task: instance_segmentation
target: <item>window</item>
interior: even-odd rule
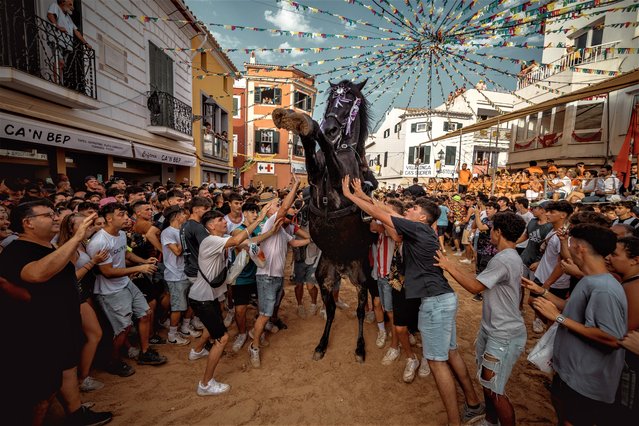
[[[463,123],[445,121],[443,125],[443,130],[446,131],[453,131],[461,129],[463,127]]]
[[[412,123],[411,126],[411,131],[412,133],[421,132],[431,131],[432,129],[432,122],[419,122],[417,123]]]
[[[528,116],[527,121],[527,130],[525,140],[529,140],[536,136],[537,135],[536,131],[537,123],[538,119],[537,114],[532,115]]]
[[[293,135],[293,153],[291,153],[295,156],[304,157],[305,155],[304,147],[303,147],[300,136],[298,135]]]
[[[602,44],[603,36],[603,23],[593,28],[592,33],[591,41],[590,45],[593,46],[597,46]]]
[[[552,133],[551,130],[552,109],[548,110],[546,110],[542,112],[540,128],[540,135],[546,135]]]
[[[384,138],[388,138],[390,135],[390,129],[386,129],[383,134],[383,136]]]
[[[525,124],[526,126],[525,118],[521,118],[517,121],[516,128],[516,140],[519,141],[524,141],[525,139],[525,128],[526,130]]]
[[[451,146],[447,146],[446,149],[445,154],[445,158],[444,163],[446,166],[455,165],[456,155],[456,151],[457,147]]]
[[[261,130],[256,130],[255,135],[255,152],[259,154],[277,154],[279,151],[279,143],[280,135],[279,131],[272,129],[263,129]]]
[[[173,61],[164,51],[149,41],[149,47],[150,87],[151,91],[157,91],[167,93],[173,96]]]
[[[598,103],[583,104],[577,106],[575,121],[575,130],[600,129],[601,127],[604,105],[603,101]]]
[[[397,123],[394,128],[394,132],[397,133],[399,133],[401,129],[401,123]]]
[[[269,87],[256,87],[254,91],[254,101],[256,104],[271,105],[281,105],[281,89],[277,88]]]
[[[312,97],[302,92],[297,92],[297,91],[293,93],[293,97],[294,107],[310,112],[312,111]]]
[[[237,134],[233,134],[233,155],[235,158],[238,154],[238,136]]]
[[[564,123],[565,119],[565,105],[561,105],[563,106],[556,107],[555,110],[554,120],[553,127],[553,133],[559,133],[563,132]]]
[[[430,164],[430,158],[431,146],[424,146],[420,147],[418,146],[414,146],[409,148],[408,163],[410,164],[414,164],[417,158],[421,159],[421,164]]]
[[[233,96],[233,118],[241,118],[241,111],[240,113],[241,105],[241,97],[239,96]]]
[[[587,47],[587,42],[588,32],[585,32],[579,36],[575,39],[574,45],[576,50],[583,49]]]

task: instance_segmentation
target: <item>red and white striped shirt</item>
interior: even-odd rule
[[[389,274],[395,246],[395,241],[384,233],[379,233],[377,242],[374,245],[374,255],[375,271],[378,278],[386,278]]]

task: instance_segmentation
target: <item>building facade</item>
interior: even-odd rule
[[[299,176],[303,186],[307,184],[304,150],[299,137],[287,131],[275,128],[270,114],[278,107],[289,108],[312,115],[316,99],[317,90],[314,85],[314,77],[293,67],[259,64],[252,58],[250,63],[244,64],[246,69],[244,95],[241,100],[244,117],[235,119],[238,127],[244,124],[246,154],[238,157],[237,167],[241,169],[241,184],[245,186],[252,185],[256,186],[261,185],[282,188],[289,184],[293,171]]]
[[[485,131],[469,133],[463,131],[465,126],[497,115],[498,111],[511,112],[513,105],[513,96],[507,93],[484,90],[469,89],[448,103],[433,109],[421,108],[394,108],[389,111],[377,131],[369,137],[370,142],[367,146],[367,155],[370,167],[375,170],[379,181],[386,184],[406,185],[415,177],[422,178],[455,178],[460,164],[467,163],[476,175],[481,175],[489,172],[490,167],[506,167],[510,134],[505,124],[501,125],[499,135],[496,127]],[[429,141],[452,131],[460,133],[435,143]]]
[[[191,181],[198,185],[202,183],[233,184],[234,171],[232,161],[234,153],[233,139],[234,135],[233,122],[234,100],[233,83],[238,71],[227,55],[223,53],[213,36],[207,32],[191,40],[192,49],[204,49],[193,55],[192,65],[193,75],[193,97],[192,101],[194,118],[194,133],[193,137],[197,156],[197,163],[191,171]]]
[[[196,165],[195,146],[193,142],[192,77],[188,52],[169,51],[165,48],[186,47],[203,29],[193,24],[181,25],[163,21],[145,23],[137,19],[123,19],[123,13],[139,16],[176,16],[191,22],[197,21],[180,0],[113,1],[75,0],[72,19],[90,46],[62,32],[47,20],[47,10],[55,0],[7,0],[0,3],[0,157],[2,175],[46,179],[65,173],[75,185],[87,175],[96,175],[101,181],[115,175],[131,181],[180,180],[191,175],[190,168]]]
[[[624,0],[614,4],[616,10],[603,13],[601,9],[590,9],[587,14],[568,20],[553,19],[546,21],[542,61],[518,77],[516,110],[550,100],[639,67],[639,29],[636,25],[638,13],[636,9],[625,9],[634,3],[630,0]],[[529,160],[544,161],[551,158],[559,165],[573,166],[581,160],[588,165],[601,165],[611,161],[619,150],[627,133],[633,105],[639,103],[639,84],[628,88],[565,104],[560,104],[541,112],[524,117],[512,123],[512,137],[510,148],[509,164],[515,168],[527,167]]]
[[[244,166],[248,167],[251,163],[247,162],[246,115],[247,105],[246,84],[246,80],[242,78],[234,81],[233,94],[233,158],[234,180],[235,185],[239,185],[243,182],[242,175],[244,171]]]

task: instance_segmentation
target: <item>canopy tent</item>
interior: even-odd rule
[[[423,145],[457,136],[461,134],[465,134],[485,129],[532,114],[549,109],[556,106],[561,105],[597,95],[623,89],[632,85],[639,84],[639,70],[633,70],[633,71],[614,77],[600,83],[595,84],[565,95],[534,105],[515,111],[490,118],[455,131],[450,132],[426,142],[420,143]]]

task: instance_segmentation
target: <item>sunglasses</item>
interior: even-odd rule
[[[285,217],[285,218],[289,220],[293,220],[295,216],[295,215],[290,214],[286,214]]]

